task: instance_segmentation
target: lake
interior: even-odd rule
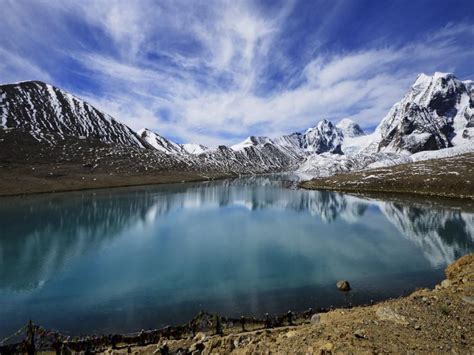
[[[277,314],[313,308],[366,303],[406,294],[418,287],[432,287],[444,278],[443,269],[451,262],[474,249],[474,215],[472,207],[453,202],[449,205],[405,198],[371,199],[329,192],[288,189],[285,176],[265,176],[200,183],[193,183],[4,198],[0,199],[0,338],[10,334],[31,319],[37,324],[69,334],[125,332],[185,323],[201,310],[228,316]],[[348,293],[339,292],[334,284],[341,279],[349,280],[354,290]]]

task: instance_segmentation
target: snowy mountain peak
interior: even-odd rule
[[[329,152],[329,153],[342,154],[341,146],[343,139],[343,133],[333,123],[326,119],[324,119],[317,124],[316,127],[308,129],[303,136],[302,143],[304,150],[318,154]]]
[[[115,144],[126,146],[144,148],[143,142],[129,127],[119,122],[112,117],[73,95],[51,85],[38,81],[28,81],[15,84],[0,85],[0,126],[11,129],[16,129],[26,132],[38,141],[53,144],[58,141],[68,139],[89,139],[108,144]]]
[[[150,130],[146,128],[138,131],[137,133],[140,137],[154,148],[158,150],[167,154],[178,154],[183,153],[184,149],[176,143],[172,142],[165,138]]]
[[[440,115],[442,115],[446,106],[452,104],[451,102],[442,103],[448,98],[452,101],[458,99],[461,94],[467,90],[466,86],[463,82],[456,78],[454,74],[450,73],[435,72],[432,77],[425,74],[420,74],[408,93],[406,98],[412,102],[422,106],[431,106],[432,109],[441,110]]]
[[[329,120],[325,119],[323,119],[316,124],[316,126],[308,128],[305,133],[305,134],[309,134],[311,132],[316,131],[320,131],[320,132],[324,131],[328,131],[332,130],[333,124]]]
[[[156,149],[167,154],[176,154],[180,155],[185,154],[198,155],[205,152],[209,150],[209,148],[203,145],[197,144],[179,144],[172,141],[146,128],[145,128],[138,131],[137,134],[146,142]]]
[[[205,152],[209,150],[209,148],[203,145],[197,144],[187,143],[189,144],[181,144],[181,147],[187,152],[194,155],[198,155]]]
[[[415,85],[419,85],[425,83],[429,83],[434,80],[438,80],[438,79],[442,78],[446,79],[455,78],[455,75],[453,73],[443,72],[436,72],[432,75],[428,75],[424,73],[422,73],[418,74],[417,78],[414,84]]]
[[[378,147],[379,151],[407,152],[414,153],[425,150],[435,150],[449,147],[456,145],[469,144],[471,138],[474,134],[471,122],[474,128],[474,116],[469,107],[469,93],[468,86],[450,73],[435,72],[432,77],[421,73],[415,82],[401,101],[395,104],[377,128],[377,132],[379,136]]]
[[[286,155],[299,159],[309,154],[333,153],[338,154],[342,154],[341,146],[343,138],[343,134],[341,130],[336,127],[333,123],[326,119],[324,119],[315,126],[306,130],[304,134],[295,132],[295,133],[274,138],[250,136],[242,142],[231,147],[233,151],[240,151],[250,147],[261,148],[267,145],[271,145],[275,149]]]
[[[247,147],[255,146],[260,145],[264,145],[268,143],[273,143],[271,139],[267,137],[263,136],[260,137],[256,136],[249,136],[242,142],[231,146],[231,150],[232,149],[235,151],[241,150]]]

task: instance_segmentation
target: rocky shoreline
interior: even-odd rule
[[[18,331],[26,331],[27,338],[22,342],[0,347],[0,353],[11,353],[27,349],[29,342],[28,334],[37,334],[36,345],[42,352],[55,349],[61,353],[95,353],[118,354],[124,353],[145,354],[213,354],[234,353],[238,354],[261,353],[301,353],[310,354],[367,353],[442,353],[465,354],[474,352],[474,252],[462,257],[445,269],[446,278],[432,289],[418,289],[409,295],[371,305],[333,309],[312,310],[296,313],[291,312],[278,316],[266,316],[261,319],[250,317],[232,319],[202,312],[185,325],[120,335],[76,337],[72,338],[30,323]],[[343,282],[338,282],[337,286],[340,290]]]
[[[195,354],[228,353],[244,354],[255,353],[307,353],[311,354],[356,353],[442,353],[465,354],[474,352],[474,253],[461,258],[446,268],[446,278],[432,290],[420,288],[408,296],[398,299],[385,301],[375,305],[333,310],[326,313],[316,314],[303,324],[269,329],[259,329],[233,333],[225,336],[200,332],[193,337],[178,340],[162,339],[156,344],[139,347],[115,349],[109,349],[104,353],[123,353],[132,352],[138,354],[191,353]]]

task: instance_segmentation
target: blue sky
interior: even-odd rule
[[[211,146],[236,143],[251,134],[272,136],[304,130],[324,118],[336,121],[350,117],[368,130],[373,129],[394,103],[400,99],[419,73],[453,72],[461,79],[474,79],[474,7],[471,0],[416,1],[390,0],[215,1],[83,0],[79,1],[41,0],[0,0],[3,15],[0,28],[0,83],[28,80],[42,80],[63,88],[84,99],[136,129],[146,127],[177,141],[201,143]]]

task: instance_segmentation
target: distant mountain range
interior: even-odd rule
[[[324,119],[302,133],[298,132],[274,138],[251,136],[242,142],[231,147],[221,146],[213,149],[197,144],[177,144],[146,128],[137,132],[82,100],[60,89],[38,81],[30,81],[0,86],[0,144],[1,149],[15,149],[8,145],[8,135],[16,132],[31,137],[36,144],[51,146],[67,145],[70,140],[88,143],[92,141],[108,146],[133,149],[140,160],[140,151],[152,152],[165,160],[167,170],[183,164],[197,170],[212,170],[242,174],[297,170],[313,175],[322,175],[379,165],[408,161],[422,151],[440,151],[423,156],[427,158],[473,150],[474,124],[474,86],[472,81],[460,81],[452,74],[436,73],[432,76],[420,74],[405,96],[393,106],[372,134],[366,135],[358,124],[345,118],[336,124]]]

